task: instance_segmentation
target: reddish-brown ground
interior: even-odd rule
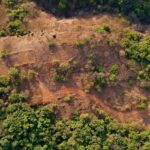
[[[33,97],[27,102],[31,104],[58,105],[59,108],[62,115],[69,117],[74,111],[85,112],[91,112],[98,108],[102,109],[105,112],[122,122],[135,122],[146,127],[150,127],[150,102],[147,109],[143,110],[133,109],[126,111],[126,107],[130,106],[134,106],[134,101],[138,95],[144,95],[150,98],[150,94],[145,92],[135,84],[134,86],[129,86],[126,80],[130,77],[134,77],[134,72],[128,70],[125,64],[128,61],[123,57],[119,57],[119,48],[115,47],[110,48],[105,43],[105,38],[109,38],[107,37],[98,35],[95,30],[98,25],[102,23],[107,23],[112,27],[113,31],[109,36],[117,41],[119,39],[116,35],[129,25],[127,22],[121,21],[115,17],[106,14],[86,17],[85,16],[67,19],[59,19],[42,11],[34,12],[36,14],[32,14],[32,19],[30,19],[27,25],[32,32],[32,34],[21,37],[11,36],[0,38],[0,50],[7,49],[10,54],[6,60],[0,59],[0,74],[6,74],[11,66],[15,66],[20,68],[24,73],[29,69],[35,69],[36,73],[36,77],[32,81],[28,82],[24,85],[23,89],[28,89]],[[117,64],[119,67],[119,84],[112,87],[106,87],[100,92],[85,93],[78,81],[78,77],[80,73],[76,72],[73,74],[71,79],[69,79],[67,83],[56,83],[51,80],[51,62],[56,59],[62,62],[66,62],[70,59],[75,57],[81,66],[84,62],[84,57],[83,59],[84,50],[75,48],[74,44],[78,39],[82,39],[84,38],[89,38],[93,41],[95,40],[100,43],[95,52],[100,63],[107,69],[113,64]],[[50,49],[47,42],[53,39],[57,46],[55,49]],[[72,95],[73,99],[70,104],[66,103],[64,97],[68,95]],[[56,39],[51,38],[55,33]],[[124,98],[121,98],[123,94]],[[0,18],[2,18],[1,13]]]

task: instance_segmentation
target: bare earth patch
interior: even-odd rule
[[[145,110],[134,109],[133,101],[136,96],[134,95],[142,94],[147,96],[149,101],[150,95],[135,85],[136,86],[130,86],[126,83],[126,79],[133,76],[133,73],[128,71],[125,65],[126,59],[119,57],[119,50],[117,47],[109,48],[106,44],[100,41],[106,37],[95,32],[97,26],[103,23],[106,23],[110,25],[113,31],[109,36],[117,41],[118,37],[115,35],[128,26],[115,17],[105,14],[101,15],[84,17],[85,16],[67,19],[60,19],[50,15],[42,11],[38,11],[38,16],[31,19],[28,24],[28,28],[32,31],[31,34],[21,37],[6,37],[0,38],[0,50],[7,49],[9,54],[8,58],[4,60],[0,60],[0,74],[6,74],[9,68],[14,66],[18,67],[25,72],[29,69],[34,69],[37,74],[33,81],[28,83],[23,88],[31,90],[32,98],[27,102],[31,104],[43,104],[41,105],[53,104],[58,105],[61,111],[61,114],[69,117],[74,111],[85,112],[91,112],[98,108],[102,109],[105,112],[122,122],[136,122],[143,126],[150,127],[150,101],[148,108]],[[78,70],[67,83],[63,84],[53,83],[51,75],[51,62],[54,60],[60,60],[60,62],[66,62],[75,57],[81,66],[84,62],[84,58],[82,58],[83,50],[80,50],[75,47],[75,42],[79,39],[89,39],[92,41],[100,42],[100,46],[96,48],[95,53],[99,59],[99,62],[107,69],[111,65],[116,63],[119,67],[119,72],[118,77],[120,81],[117,86],[111,87],[106,87],[100,92],[85,93],[82,88],[78,83]],[[73,96],[73,101],[69,104],[64,101],[64,97],[70,94]],[[49,48],[48,44],[49,40],[55,42],[56,46],[55,48]],[[127,106],[132,108],[130,110],[126,110]],[[54,34],[57,38],[53,39]],[[0,13],[0,19],[2,16]]]

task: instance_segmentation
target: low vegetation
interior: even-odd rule
[[[105,24],[101,24],[103,25],[99,25],[96,29],[97,32],[100,33],[104,34],[105,33],[111,33],[111,27],[110,29],[109,25]]]
[[[67,81],[71,75],[73,70],[72,71],[72,67],[71,64],[67,62],[68,63],[62,63],[62,64],[58,61],[57,60],[52,62],[53,68],[53,72],[52,70],[53,77],[52,77],[54,81],[63,82]]]
[[[142,84],[140,85],[147,89],[149,89],[150,85],[150,64],[150,37],[149,35],[143,36],[139,35],[137,32],[133,31],[126,30],[123,34],[123,38],[121,42],[122,49],[123,47],[128,58],[133,60],[138,63],[141,67],[141,69],[138,73],[137,78],[140,82]]]
[[[1,2],[4,3],[8,8],[7,15],[9,20],[7,25],[4,29],[0,29],[0,37],[6,36],[9,35],[13,36],[16,35],[20,35],[22,36],[30,32],[26,29],[26,28],[24,24],[25,18],[27,18],[28,11],[23,7],[20,4],[24,1],[20,2],[19,0],[6,0]]]
[[[3,49],[0,54],[0,58],[4,59],[8,57],[8,51],[5,49]]]

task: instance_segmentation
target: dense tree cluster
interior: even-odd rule
[[[150,37],[149,35],[143,36],[139,35],[138,33],[134,31],[133,31],[128,30],[124,31],[122,38],[121,45],[125,50],[125,52],[128,58],[131,59],[135,60],[136,62],[140,64],[141,68],[139,72],[138,73],[138,78],[141,82],[141,86],[145,87],[146,89],[150,90]]]
[[[93,150],[91,149],[98,150],[134,150],[138,149],[143,150],[149,150],[150,146],[150,131],[148,130],[143,131],[127,125],[121,125],[107,116],[99,110],[95,110],[94,114],[85,114],[73,113],[71,119],[58,119],[57,113],[56,109],[51,109],[47,107],[37,106],[30,106],[22,101],[28,98],[22,93],[18,87],[24,82],[21,80],[23,76],[17,68],[11,68],[9,72],[8,76],[0,76],[0,126],[1,124],[0,133],[0,149],[5,150],[45,150]],[[110,69],[110,73],[116,73],[117,68],[114,64]],[[66,98],[67,102],[71,98],[70,96]],[[19,84],[14,84],[17,79]],[[99,68],[95,68],[96,70]]]
[[[24,149],[32,150],[34,149],[39,150],[43,149],[44,150],[51,150],[49,149],[56,150],[68,150],[70,149],[75,150],[79,149],[80,150],[93,150],[91,149],[98,150],[100,149],[105,150],[133,150],[137,149],[144,150],[149,150],[150,145],[149,140],[150,142],[150,131],[143,131],[135,130],[134,128],[122,126],[117,123],[101,113],[102,112],[98,111],[96,113],[97,118],[91,116],[87,114],[83,114],[79,116],[75,114],[71,120],[62,119],[57,121],[54,111],[50,110],[47,108],[32,108],[28,105],[23,103],[17,103],[7,106],[7,118],[3,122],[2,129],[0,133],[0,147],[4,150],[10,150],[8,149],[14,150],[19,149],[17,150]]]
[[[150,1],[148,0],[69,0],[71,1],[65,0],[36,0],[37,2],[41,4],[46,8],[52,12],[56,14],[61,14],[69,15],[75,10],[83,9],[94,10],[102,12],[105,11],[109,11],[117,13],[121,13],[125,15],[129,16],[133,18],[137,18],[138,17],[141,21],[148,22],[149,22],[150,18]]]

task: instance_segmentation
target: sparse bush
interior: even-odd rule
[[[23,8],[17,8],[15,9],[10,9],[8,12],[8,16],[11,22],[12,21],[19,20],[23,21],[23,20],[26,16],[27,15],[27,11]]]
[[[5,30],[6,29],[0,29],[0,37],[3,37],[7,35],[7,34]]]
[[[140,82],[143,82],[144,79],[146,83],[147,81],[147,85],[149,84],[150,86],[150,65],[149,67],[150,59],[150,50],[149,52],[150,46],[150,36],[146,36],[142,37],[138,35],[139,34],[133,31],[126,31],[123,35],[123,39],[121,45],[125,50],[126,54],[128,58],[133,60],[140,64],[142,69],[139,71],[138,76],[138,80],[140,80]]]
[[[108,72],[107,80],[109,84],[110,85],[114,85],[116,80],[117,80],[118,68],[119,67],[115,64],[113,64],[110,68]]]
[[[116,45],[116,40],[115,42],[112,38],[108,38],[107,41],[108,45],[111,46],[111,47]]]
[[[18,4],[20,0],[5,0],[5,4],[6,3],[8,7],[13,8],[14,7]]]
[[[18,78],[20,76],[20,72],[17,68],[13,67],[14,68],[10,68],[9,73],[10,77],[13,78]]]
[[[88,40],[86,39],[80,39],[75,42],[75,46],[78,48],[83,48],[88,42]]]
[[[147,65],[143,70],[139,71],[138,76],[138,78],[139,80],[144,79],[145,81],[149,81],[150,83],[150,65]]]
[[[67,81],[67,79],[71,76],[72,72],[72,67],[70,63],[66,63],[60,64],[59,62],[55,62],[55,65],[53,69],[53,80],[56,81],[63,82]]]
[[[4,59],[8,57],[8,51],[5,49],[3,49],[0,54],[0,58]]]
[[[64,97],[65,102],[70,103],[71,103],[72,99],[73,99],[72,95],[68,95]]]
[[[35,77],[36,73],[34,70],[29,69],[28,71],[28,75],[27,75],[29,80],[33,79]]]
[[[138,108],[142,109],[146,109],[148,105],[148,99],[145,97],[144,97],[141,99],[140,100]]]
[[[0,86],[5,87],[9,86],[10,82],[10,79],[6,76],[0,76]]]
[[[89,91],[93,88],[94,84],[94,81],[95,77],[93,73],[85,73],[87,74],[84,73],[80,75],[79,82],[80,80],[81,85],[86,93],[91,92]]]
[[[13,84],[15,84],[17,86],[22,85],[20,84],[24,81],[24,77],[17,68],[13,67],[15,68],[10,68],[9,73],[10,78]]]
[[[98,91],[101,91],[102,87],[103,87],[107,84],[106,75],[102,72],[96,72],[95,75],[94,85],[93,88]]]
[[[8,87],[0,87],[0,98],[6,98],[9,94],[10,90],[10,86],[6,86]]]
[[[22,102],[28,98],[28,97],[29,96],[24,93],[19,93],[15,91],[12,91],[9,96],[8,99],[9,103],[18,103]]]
[[[96,29],[96,32],[104,34],[105,33],[111,33],[111,29],[109,25],[105,24],[101,24],[103,25],[99,25]]]
[[[53,41],[49,41],[48,44],[49,48],[55,48],[56,47],[56,43]]]
[[[16,21],[9,22],[9,24],[7,26],[9,32],[13,34],[21,32],[20,31],[21,25],[21,21],[19,20],[14,20]]]
[[[115,64],[114,64],[110,67],[109,72],[111,74],[117,74],[118,72],[118,66]]]

